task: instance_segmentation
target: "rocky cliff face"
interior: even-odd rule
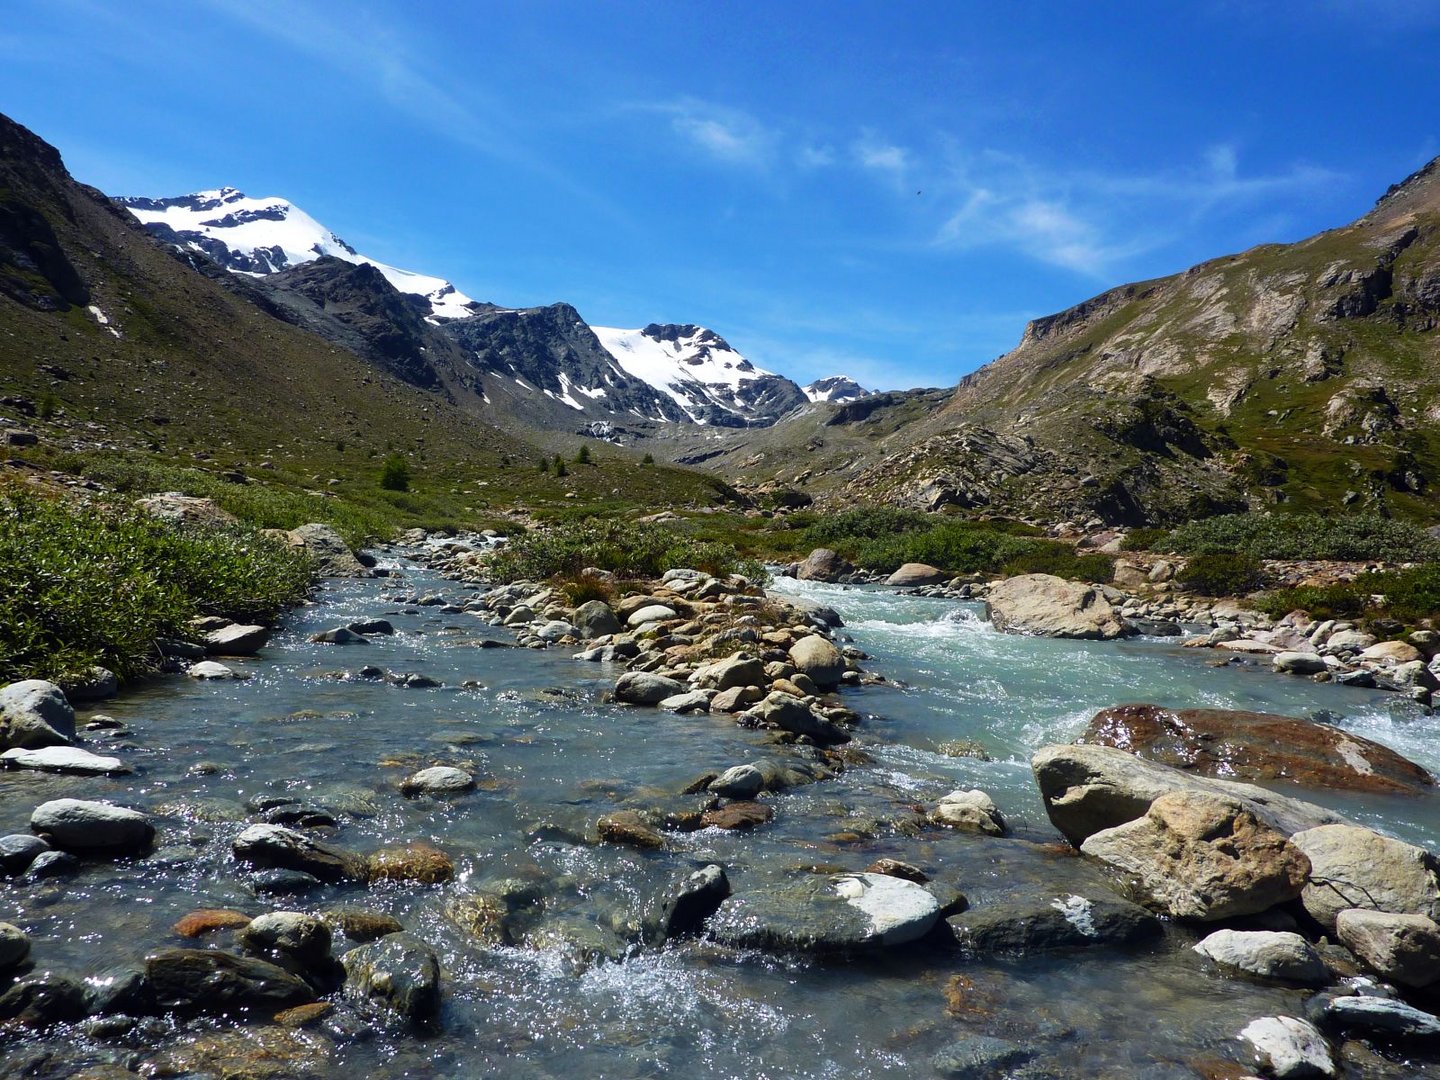
[[[1114,288],[1063,312],[1031,322],[1014,350],[962,381],[944,411],[915,427],[862,480],[867,494],[917,505],[950,502],[1016,512],[1028,506],[1067,516],[1086,515],[1114,521],[1170,520],[1215,507],[1282,504],[1319,508],[1361,505],[1426,518],[1436,514],[1433,484],[1440,479],[1440,180],[1440,165],[1434,162],[1389,190],[1372,211],[1351,224],[1291,245],[1269,245],[1204,263],[1178,275]],[[988,464],[976,443],[1010,449],[1030,466]]]

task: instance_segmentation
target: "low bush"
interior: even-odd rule
[[[1122,540],[1121,549],[1125,551],[1141,551],[1164,550],[1163,542],[1171,536],[1171,530],[1157,527],[1143,527],[1131,530]]]
[[[1097,552],[1079,553],[1070,545],[1057,542],[1035,541],[1030,549],[1014,557],[1001,568],[1006,575],[1043,573],[1078,581],[1109,583],[1114,577],[1114,560],[1111,556]]]
[[[1258,559],[1379,560],[1391,562],[1416,562],[1440,558],[1440,545],[1419,527],[1368,513],[1344,515],[1250,513],[1222,515],[1192,522],[1175,529],[1159,548],[1185,555],[1243,554]]]
[[[742,560],[732,545],[690,537],[669,528],[651,525],[642,528],[629,522],[590,520],[560,523],[514,538],[490,561],[491,574],[497,581],[544,580],[557,576],[580,579],[583,570],[590,567],[610,571],[622,577],[653,578],[672,568],[687,567],[719,576],[748,571],[747,578],[758,566]]]
[[[379,481],[380,487],[387,491],[405,492],[409,490],[411,475],[409,467],[404,457],[397,453],[388,456],[382,464]]]
[[[1262,566],[1257,559],[1245,554],[1203,554],[1192,556],[1176,575],[1176,582],[1197,594],[1211,597],[1244,595],[1263,587],[1266,582]]]
[[[132,511],[112,511],[21,495],[0,498],[0,595],[0,682],[32,677],[57,678],[99,663],[126,679],[145,672],[154,661],[154,639],[183,634],[190,619],[203,614],[266,622],[304,597],[312,578],[309,558],[250,529],[200,529],[175,526]]]
[[[577,607],[590,601],[599,600],[609,603],[615,599],[615,587],[606,579],[594,574],[582,573],[574,576],[558,575],[551,578],[551,583],[560,591],[571,607]]]

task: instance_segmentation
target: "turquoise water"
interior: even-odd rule
[[[477,638],[510,639],[472,616],[401,607],[398,595],[439,591],[461,602],[473,593],[408,566],[405,581],[335,582],[290,618],[241,684],[166,680],[102,707],[130,728],[118,743],[95,742],[136,766],[135,776],[99,780],[0,772],[0,831],[24,831],[34,805],[61,796],[111,798],[155,813],[162,831],[155,855],[137,862],[89,864],[75,880],[37,885],[0,884],[1,916],[31,932],[37,964],[79,975],[137,959],[158,946],[184,944],[169,927],[196,907],[236,907],[248,912],[353,902],[392,914],[441,953],[447,993],[442,1033],[427,1039],[375,1032],[361,1039],[316,1029],[305,1053],[289,1055],[277,1076],[343,1076],[858,1077],[929,1076],[935,1050],[967,1034],[996,1034],[1031,1046],[1053,1076],[1194,1076],[1205,1059],[1238,1057],[1235,1035],[1253,1017],[1301,1008],[1302,993],[1219,977],[1187,950],[1196,934],[1178,926],[1147,949],[1011,961],[966,960],[937,937],[883,956],[827,963],[728,950],[701,940],[642,950],[616,933],[668,880],[706,862],[721,862],[738,891],[823,868],[860,869],[882,856],[901,858],[962,890],[974,905],[1104,887],[1095,869],[1058,848],[1028,772],[1034,747],[1073,738],[1096,708],[1138,700],[1332,714],[1342,724],[1440,769],[1436,720],[1381,694],[1323,686],[1242,669],[1206,667],[1206,657],[1157,642],[1066,643],[997,635],[972,606],[780,579],[777,591],[821,599],[843,612],[847,634],[897,686],[845,691],[846,702],[866,717],[856,740],[871,759],[831,779],[774,796],[775,821],[749,834],[669,833],[664,852],[639,852],[585,841],[602,813],[670,798],[700,773],[787,751],[721,717],[681,717],[601,703],[620,670],[575,662],[566,650],[476,649]],[[255,898],[228,853],[252,796],[278,791],[333,810],[340,824],[330,841],[363,853],[394,841],[428,839],[455,858],[457,878],[444,886],[331,886],[291,902]],[[164,1027],[108,1042],[81,1029],[0,1041],[0,1067],[6,1075],[69,1076],[85,1065],[114,1061],[140,1067],[193,1038],[190,1029]],[[446,915],[454,900],[519,877],[540,897],[530,944],[487,947]],[[919,828],[916,811],[959,785],[988,790],[1017,829],[1014,839],[996,840]],[[1406,837],[1435,845],[1440,838],[1434,802],[1347,801],[1306,793]],[[478,774],[481,789],[452,801],[404,800],[395,785],[412,770],[427,764],[463,765]],[[309,634],[365,616],[389,617],[400,633],[351,648],[310,644]],[[326,676],[368,664],[432,675],[446,686],[425,691]],[[946,757],[935,746],[953,738],[981,742],[993,761]],[[1380,1065],[1354,1075],[1407,1075]]]

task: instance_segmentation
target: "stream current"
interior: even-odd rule
[[[1099,644],[999,635],[975,605],[777,578],[775,592],[831,604],[847,621],[843,631],[893,685],[845,690],[845,702],[865,717],[855,741],[871,758],[832,779],[770,795],[776,819],[752,832],[670,832],[660,853],[585,842],[599,816],[629,804],[673,796],[700,774],[785,751],[723,716],[684,716],[600,703],[621,669],[575,661],[567,649],[476,648],[478,638],[510,639],[471,615],[402,607],[393,596],[437,592],[462,602],[475,592],[406,563],[393,578],[327,582],[314,603],[291,613],[258,659],[226,662],[250,675],[244,682],[159,681],[96,708],[126,726],[115,740],[91,736],[90,749],[120,755],[136,772],[111,779],[0,772],[0,832],[25,832],[34,806],[59,797],[106,799],[148,811],[161,829],[154,853],[144,859],[89,863],[73,879],[27,884],[0,882],[0,916],[30,933],[36,966],[82,976],[133,963],[160,946],[187,945],[170,927],[193,909],[310,910],[342,902],[389,913],[439,952],[444,970],[443,1029],[430,1038],[371,1029],[339,1035],[320,1027],[265,1061],[258,1026],[253,1077],[533,1077],[842,1078],[934,1076],[933,1054],[965,1035],[995,1035],[1029,1047],[1043,1076],[1194,1077],[1245,1056],[1235,1034],[1255,1017],[1299,1011],[1306,993],[1223,976],[1188,950],[1197,933],[1173,926],[1158,945],[1014,959],[966,957],[939,938],[849,961],[784,958],[692,940],[640,949],[613,932],[673,878],[708,862],[723,864],[736,892],[817,870],[860,870],[882,856],[906,860],[965,893],[972,906],[1101,887],[1095,868],[1067,853],[1046,817],[1027,763],[1036,746],[1075,739],[1096,709],[1123,702],[1253,709],[1322,718],[1387,745],[1440,773],[1440,721],[1397,697],[1205,663],[1215,656],[1155,640]],[[271,793],[329,809],[340,823],[330,842],[363,853],[394,842],[429,840],[455,859],[456,879],[439,887],[391,883],[327,886],[298,898],[256,897],[229,846],[251,817],[244,802]],[[206,1075],[202,1023],[108,1037],[79,1026],[0,1040],[0,1074],[61,1077],[106,1064],[151,1075]],[[456,898],[517,878],[533,884],[541,913],[527,945],[485,946],[446,914]],[[1440,848],[1440,802],[1294,792],[1410,842]],[[991,793],[1015,831],[1007,840],[915,827],[916,809],[959,787]],[[402,798],[398,781],[426,764],[459,765],[477,774],[479,790],[450,800]],[[365,617],[387,617],[398,632],[361,647],[310,644],[312,633]],[[332,677],[367,664],[437,678],[438,690]],[[1346,1067],[1350,1076],[1416,1076],[1411,1067],[1378,1059]],[[946,756],[943,743],[979,743],[990,759]]]

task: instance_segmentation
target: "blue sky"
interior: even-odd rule
[[[1119,282],[1152,277],[1261,242],[1293,240],[1359,216],[1385,188],[1440,152],[1440,5],[1423,0],[1153,3],[616,3],[570,2],[465,3],[7,0],[0,26],[0,108],[60,148],[75,176],[112,194],[170,195],[225,185],[291,199],[366,254],[397,266],[447,277],[472,296],[514,306],[569,300],[595,325],[695,322],[712,327],[759,364],[802,380],[845,371],[876,388],[948,384],[1014,345],[1027,318],[1061,309]]]

